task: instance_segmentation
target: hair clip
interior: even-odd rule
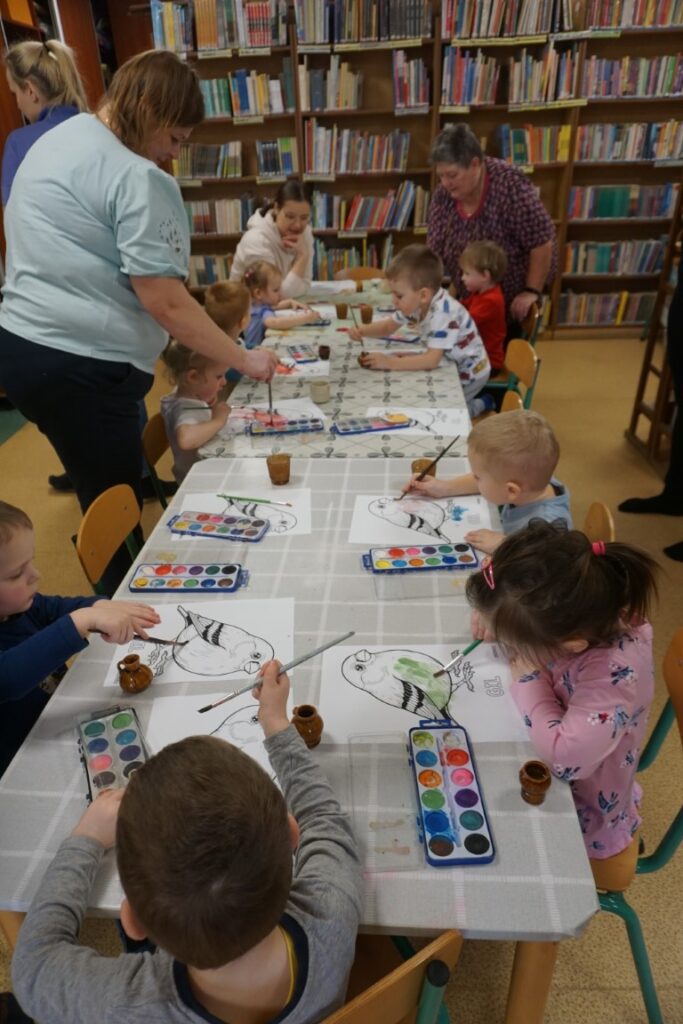
[[[495,590],[495,585],[492,560],[489,556],[482,561],[482,573],[486,583],[491,590]]]
[[[596,541],[591,544],[593,554],[597,556],[604,556],[606,553],[606,546],[604,541]]]

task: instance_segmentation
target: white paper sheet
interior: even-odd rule
[[[458,435],[462,438],[467,437],[471,428],[470,419],[466,409],[423,408],[391,406],[374,406],[368,408],[366,415],[370,416],[400,413],[407,415],[414,421],[413,425],[403,430],[404,434],[422,436],[426,433],[452,438]]]
[[[311,533],[311,489],[288,489],[284,496],[281,488],[275,488],[270,482],[256,485],[256,490],[250,491],[248,485],[241,484],[241,473],[237,473],[231,481],[234,497],[256,497],[275,500],[275,505],[261,502],[255,504],[247,501],[230,500],[211,492],[187,494],[183,498],[182,511],[202,511],[226,514],[237,512],[269,520],[271,525],[267,535],[268,540],[285,535],[302,535]],[[286,507],[277,502],[288,501],[292,507]],[[181,540],[185,538],[174,535],[174,539]]]
[[[258,704],[249,692],[203,714],[199,714],[198,708],[214,703],[231,690],[229,686],[222,691],[206,694],[198,693],[194,696],[157,698],[153,703],[146,735],[151,750],[155,753],[164,747],[192,735],[214,735],[238,747],[260,764],[269,775],[274,776],[263,742],[263,733],[257,719]],[[292,696],[288,701],[288,717],[291,717]]]
[[[156,606],[162,621],[149,632],[154,636],[178,641],[173,644],[158,644],[137,640],[117,646],[104,682],[104,686],[118,686],[117,663],[128,654],[137,654],[154,672],[153,686],[169,683],[197,683],[199,692],[213,687],[217,678],[230,689],[255,677],[263,664],[275,657],[284,663],[291,660],[293,648],[294,599],[276,599],[197,602],[190,599],[183,604],[168,604]]]
[[[507,663],[496,645],[483,644],[464,659],[446,676],[434,680],[433,674],[465,646],[425,645],[407,642],[403,645],[339,646],[323,654],[321,691],[319,710],[324,722],[326,740],[343,743],[352,735],[400,731],[405,732],[421,720],[450,718],[465,727],[474,741],[506,741],[527,739],[521,717],[509,695],[510,675]]]
[[[351,294],[356,292],[356,282],[349,280],[312,281],[306,293],[307,297],[315,298],[330,295],[340,295],[348,293]]]
[[[416,543],[427,544],[436,539],[461,542],[470,530],[492,527],[488,503],[479,495],[440,499],[431,499],[407,495],[400,501],[396,500],[398,496],[358,495],[355,501],[348,542],[378,545]],[[407,469],[406,482],[411,478]]]

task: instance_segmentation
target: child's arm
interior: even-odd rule
[[[285,310],[289,309],[300,310],[310,310],[310,306],[295,299],[290,298],[281,300],[274,308],[277,310]]]
[[[363,365],[369,368],[377,370],[406,370],[413,371],[434,369],[440,364],[443,354],[442,349],[430,348],[425,352],[413,355],[389,356],[379,352],[369,352],[364,355]]]
[[[301,312],[286,316],[270,316],[264,317],[262,322],[267,329],[284,330],[307,324],[314,323],[320,320],[319,314],[313,310],[305,310]]]
[[[216,402],[212,409],[212,415],[210,419],[197,423],[180,423],[176,430],[176,438],[179,448],[184,451],[195,451],[214,437],[226,423],[230,412],[230,406],[223,402]]]
[[[348,335],[351,340],[360,342],[363,337],[384,337],[392,334],[397,328],[398,324],[394,317],[387,317],[368,324],[362,324],[349,328]]]
[[[621,742],[623,724],[619,724],[621,712],[632,708],[636,686],[621,684],[617,690],[611,681],[604,649],[597,649],[580,656],[580,665],[577,682],[568,688],[565,708],[555,696],[550,677],[546,671],[517,660],[511,663],[514,680],[510,692],[530,731],[530,737],[540,757],[550,765],[555,774],[569,780],[589,777]]]
[[[403,488],[403,493],[415,493],[436,498],[476,494],[480,493],[478,485],[473,474],[464,474],[454,478],[441,480],[428,476],[419,482],[417,478],[419,474],[415,474]]]

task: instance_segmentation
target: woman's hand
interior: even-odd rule
[[[297,235],[286,235],[282,236],[282,245],[288,252],[298,257],[308,256],[309,252],[309,246],[305,233]]]
[[[254,379],[264,381],[270,381],[275,373],[275,369],[279,362],[277,354],[271,349],[263,348],[259,347],[245,352],[244,361],[244,373],[248,376]]]
[[[518,322],[522,322],[528,314],[533,304],[539,301],[539,298],[535,292],[523,291],[514,297],[510,305],[510,318]]]

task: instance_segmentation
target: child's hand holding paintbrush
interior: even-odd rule
[[[264,665],[259,676],[259,684],[252,689],[252,695],[259,703],[259,710],[258,719],[265,736],[268,737],[287,728],[289,724],[286,707],[290,689],[290,681],[287,674],[280,671],[282,667],[281,663],[275,659]]]

